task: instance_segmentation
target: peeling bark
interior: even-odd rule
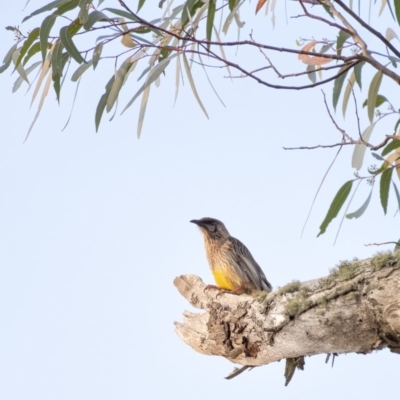
[[[204,291],[205,285],[199,277],[192,275],[185,275],[175,278],[174,284],[182,295],[195,307],[206,312],[200,313],[184,311],[182,323],[175,322],[176,332],[183,341],[202,354],[222,356],[237,364],[252,366],[264,365],[283,359],[331,353],[339,354],[352,352],[365,354],[388,347],[392,352],[400,353],[400,272],[399,255],[385,254],[368,260],[343,263],[325,278],[296,285],[290,284],[267,295],[258,296],[224,294],[217,296],[218,291],[212,290]]]

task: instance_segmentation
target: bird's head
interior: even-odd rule
[[[230,237],[230,235],[224,224],[219,220],[212,218],[207,217],[197,220],[191,220],[190,222],[198,225],[203,234],[208,238],[213,239],[222,239],[224,240]]]

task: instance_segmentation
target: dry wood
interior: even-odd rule
[[[191,305],[206,312],[196,313],[185,311],[182,323],[175,322],[176,331],[180,338],[195,350],[203,354],[222,356],[237,364],[253,366],[263,365],[283,359],[314,355],[324,353],[335,353],[339,354],[353,352],[366,354],[387,347],[393,352],[400,354],[400,254],[385,253],[364,261],[342,262],[328,277],[304,283],[293,282],[269,294],[257,296],[223,294],[218,296],[215,290],[204,291],[205,285],[199,277],[192,275],[184,275],[176,278],[174,284]]]

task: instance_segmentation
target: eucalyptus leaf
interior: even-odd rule
[[[352,213],[347,214],[346,217],[346,218],[350,219],[355,218],[359,218],[366,210],[370,202],[372,195],[372,188],[369,195],[363,204],[359,209]]]
[[[334,83],[333,92],[333,98],[332,100],[334,109],[336,110],[336,108],[340,95],[345,78],[348,72],[348,66],[344,66],[342,67],[341,67],[338,73],[340,73],[345,70],[347,69],[347,71],[343,73],[339,77],[335,79]]]
[[[97,66],[100,59],[103,48],[103,42],[101,42],[97,44],[93,52],[93,68],[94,70]]]
[[[57,16],[53,14],[48,16],[43,20],[43,21],[40,28],[40,45],[42,54],[42,58],[43,62],[45,60],[48,47],[48,39],[51,29],[53,26],[57,17]]]
[[[60,33],[60,39],[63,45],[70,56],[75,59],[75,61],[79,63],[79,64],[87,62],[85,60],[79,52],[72,40],[71,34],[70,34],[68,30],[68,26],[65,27],[61,28]]]
[[[373,122],[375,109],[377,101],[378,92],[382,79],[383,75],[381,71],[378,71],[374,76],[372,80],[371,81],[368,93],[368,103],[367,101],[368,116],[371,123]]]
[[[400,147],[400,140],[395,140],[392,139],[385,147],[382,151],[381,155],[384,156],[388,154],[394,150]],[[400,137],[398,138],[400,139]]]
[[[16,44],[12,46],[6,54],[3,60],[3,64],[0,68],[0,73],[4,72],[4,71],[8,68],[12,61],[12,57],[17,48],[18,44],[17,42]]]
[[[354,149],[352,159],[352,167],[358,170],[360,170],[363,164],[364,156],[365,156],[366,146],[365,144],[361,143],[362,144],[357,144]],[[370,137],[377,122],[374,122],[374,123],[368,126],[364,131],[361,136],[362,138],[365,142],[369,142]]]
[[[106,110],[108,112],[112,109],[118,96],[125,79],[125,77],[131,65],[132,61],[132,56],[129,56],[121,65],[119,69],[116,71],[115,75],[115,79],[112,87],[108,96]]]
[[[34,28],[30,33],[21,48],[19,54],[19,56],[15,65],[15,67],[18,67],[21,62],[22,59],[25,55],[33,43],[39,36],[40,29],[38,28]]]
[[[320,231],[317,237],[323,234],[332,220],[337,217],[338,214],[350,193],[352,188],[353,180],[351,180],[344,183],[335,196],[330,206],[327,214],[325,218],[320,227]]]
[[[388,168],[381,174],[380,185],[380,196],[381,204],[385,214],[387,213],[387,209],[389,194],[390,184],[392,176],[393,170],[393,168]]]
[[[32,17],[41,13],[48,11],[52,9],[57,8],[62,5],[69,2],[71,0],[57,0],[52,2],[51,2],[44,6],[39,9],[38,9],[23,19],[22,22],[24,22],[31,18]]]
[[[71,81],[76,82],[81,77],[84,72],[92,66],[93,62],[93,60],[91,60],[85,64],[81,64],[76,70],[71,77]]]

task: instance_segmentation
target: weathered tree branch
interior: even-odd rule
[[[271,293],[263,299],[244,295],[239,296],[227,294],[217,296],[217,292],[212,290],[204,291],[205,285],[199,277],[192,275],[178,276],[174,282],[180,293],[195,307],[205,311],[204,313],[196,313],[185,311],[182,323],[175,322],[176,332],[183,341],[202,354],[222,356],[237,364],[253,366],[263,365],[284,359],[327,353],[370,353],[374,350],[388,348],[393,352],[400,354],[400,254],[385,253],[364,261],[342,262],[328,277],[303,283],[293,282]]]

